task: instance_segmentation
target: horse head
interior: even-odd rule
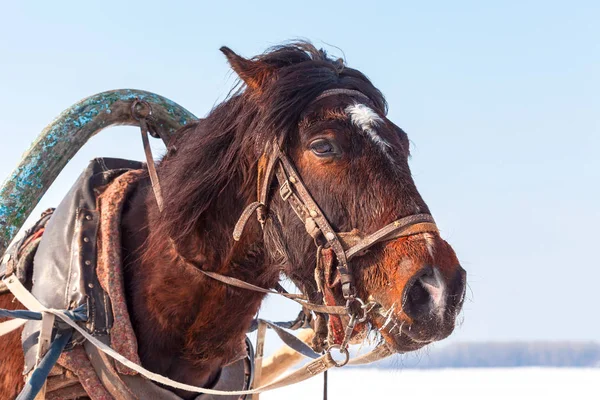
[[[326,257],[314,249],[328,246],[328,239],[307,232],[307,223],[315,227],[310,214],[322,214],[334,231],[367,235],[393,223],[415,215],[430,215],[430,211],[416,187],[409,168],[409,140],[407,134],[386,117],[387,105],[380,91],[359,71],[346,67],[342,61],[329,58],[326,53],[304,43],[281,47],[252,59],[244,59],[226,47],[222,49],[234,70],[246,85],[245,99],[256,104],[257,120],[250,135],[255,149],[263,156],[262,174],[268,161],[268,145],[272,142],[288,157],[298,177],[290,176],[290,180],[300,179],[319,209],[311,210],[309,205],[295,206],[283,195],[271,194],[267,196],[268,210],[265,219],[265,254],[312,300],[324,299],[327,304],[345,304],[339,256]],[[354,336],[372,329],[398,352],[410,351],[446,337],[452,332],[464,298],[466,275],[450,245],[442,239],[433,224],[428,224],[427,229],[379,241],[348,261],[355,298],[362,299],[363,311],[368,307],[361,329],[355,328]],[[259,166],[259,177],[267,187],[264,192],[282,191],[289,181],[262,176]],[[339,317],[330,317],[330,343],[342,341],[343,325]],[[326,265],[316,274],[314,269],[322,256]]]
[[[386,117],[387,106],[384,97],[366,76],[305,42],[281,46],[248,60],[225,48],[221,49],[242,83],[238,91],[213,109],[201,123],[183,129],[158,168],[165,196],[165,212],[151,224],[159,237],[149,247],[150,256],[173,242],[203,269],[230,276],[264,287],[274,288],[283,273],[314,303],[352,308],[351,315],[317,315],[315,346],[320,349],[348,340],[347,327],[354,314],[356,325],[350,334],[356,342],[372,331],[395,352],[412,351],[452,333],[457,313],[461,310],[467,277],[450,245],[441,238],[425,202],[417,190],[409,168],[409,141],[406,133]],[[241,336],[258,308],[263,295],[203,280],[186,302],[199,297],[231,300],[233,305],[227,311],[240,317],[226,329]],[[184,302],[182,295],[170,303]],[[235,225],[238,242],[231,235]],[[259,219],[248,218],[255,210]],[[157,308],[166,300],[157,299]],[[247,207],[239,224],[240,212]],[[203,347],[203,354],[212,350]]]

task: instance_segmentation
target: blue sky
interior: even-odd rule
[[[438,222],[445,238],[453,245],[469,274],[470,300],[465,306],[464,321],[451,340],[600,340],[599,300],[600,266],[596,253],[600,239],[596,226],[600,226],[600,96],[600,4],[592,1],[447,2],[357,1],[325,2],[158,2],[149,0],[141,2],[1,2],[0,7],[0,129],[2,136],[0,175],[6,178],[36,135],[61,111],[82,98],[107,89],[135,88],[153,91],[174,100],[201,117],[226,95],[235,80],[218,48],[224,44],[249,57],[285,40],[304,37],[346,59],[349,65],[366,73],[388,98],[391,119],[408,132],[413,144],[411,166],[418,186]],[[91,140],[57,180],[39,208],[55,206],[90,158],[104,156],[143,159],[138,133],[132,128],[115,128]],[[265,315],[284,318],[293,307],[279,299],[265,305]]]

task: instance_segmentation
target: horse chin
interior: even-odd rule
[[[434,342],[446,337],[451,333],[434,336],[430,338],[421,337],[412,330],[412,325],[405,321],[401,321],[394,316],[390,316],[386,317],[378,315],[372,319],[372,325],[382,339],[389,348],[397,353],[404,353],[418,350]]]

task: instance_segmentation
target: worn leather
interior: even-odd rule
[[[113,319],[110,300],[99,283],[96,274],[97,251],[96,247],[99,217],[96,205],[96,198],[102,188],[127,171],[145,168],[142,162],[108,158],[99,158],[91,161],[54,212],[42,219],[15,241],[5,257],[0,265],[0,276],[4,276],[7,270],[15,269],[18,264],[16,256],[23,241],[38,229],[45,226],[45,230],[34,257],[32,271],[16,269],[15,274],[19,279],[45,307],[71,311],[81,305],[87,305],[88,320],[84,328],[92,335],[104,341],[108,341]],[[252,380],[253,354],[251,342],[247,340],[248,351],[247,356],[223,368],[213,388],[221,390],[247,390]],[[149,380],[140,376],[118,375],[127,387],[115,388],[121,399],[126,393],[132,398],[153,398],[180,399],[175,394],[160,387]],[[22,338],[25,361],[25,373],[30,372],[35,365],[41,321],[28,321],[23,331]],[[96,349],[86,343],[85,348],[96,372],[108,390],[115,385],[118,379],[105,379],[116,370],[106,365],[107,357],[100,357]],[[85,342],[80,334],[76,334],[71,345]],[[198,395],[197,400],[217,399],[211,395]],[[240,396],[218,396],[223,400],[234,400]]]
[[[33,264],[31,259],[23,259],[20,253],[27,239],[38,232],[38,230],[43,229],[52,215],[53,208],[45,211],[37,222],[33,226],[26,230],[20,232],[10,244],[3,257],[0,263],[0,294],[6,293],[9,291],[5,284],[1,280],[8,275],[15,274],[21,282],[29,289],[31,289],[31,281],[33,269]],[[35,248],[34,253],[37,249],[37,244],[34,244]]]
[[[135,375],[120,375],[113,366],[113,360],[87,341],[84,346],[93,367],[97,375],[104,386],[113,397],[120,400],[157,399],[166,400],[182,400],[179,396],[139,374]],[[209,389],[228,391],[249,389],[253,378],[252,374],[254,365],[253,354],[253,348],[250,340],[246,337],[247,352],[248,356],[238,360],[221,369],[217,378]],[[240,400],[240,395],[216,395],[203,393],[196,396],[193,400]],[[105,334],[97,338],[107,344],[111,341]]]
[[[70,310],[84,304],[88,306],[88,321],[86,325],[87,330],[94,335],[106,333],[110,328],[112,317],[111,308],[106,295],[100,286],[95,273],[96,265],[96,236],[98,228],[98,215],[96,209],[96,198],[95,191],[108,184],[119,175],[132,169],[139,169],[144,166],[140,162],[108,158],[98,158],[91,161],[56,209],[48,222],[34,259],[31,293],[46,307]],[[25,373],[29,372],[35,365],[38,337],[41,325],[41,321],[29,321],[25,326],[22,335],[23,348],[25,357]],[[77,343],[82,338],[75,336],[73,342]]]

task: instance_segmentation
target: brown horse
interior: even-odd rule
[[[373,232],[404,216],[430,213],[414,184],[408,165],[409,141],[405,132],[386,118],[386,101],[366,76],[305,42],[278,47],[251,59],[242,58],[227,48],[221,49],[243,83],[239,90],[209,113],[205,120],[185,127],[176,135],[170,151],[157,166],[164,199],[164,212],[159,212],[149,181],[138,187],[124,210],[122,230],[127,301],[143,365],[152,371],[192,385],[209,384],[220,367],[236,355],[265,294],[229,286],[198,273],[177,254],[191,260],[201,269],[234,277],[262,287],[274,288],[283,274],[312,300],[318,291],[314,276],[315,244],[290,206],[279,196],[272,196],[264,230],[254,218],[249,222],[240,241],[234,241],[231,234],[243,208],[255,200],[260,157],[266,144],[277,140],[335,231]],[[355,336],[360,337],[370,330],[397,352],[413,351],[451,334],[464,297],[466,275],[450,245],[435,233],[422,233],[378,243],[350,263],[358,295],[377,304]],[[0,391],[2,399],[14,397],[22,385],[23,360],[18,332],[0,340]],[[0,297],[0,308],[18,308],[11,295]],[[343,297],[336,279],[331,288],[339,305]],[[319,98],[328,89],[352,89]],[[276,194],[275,180],[270,190]]]

